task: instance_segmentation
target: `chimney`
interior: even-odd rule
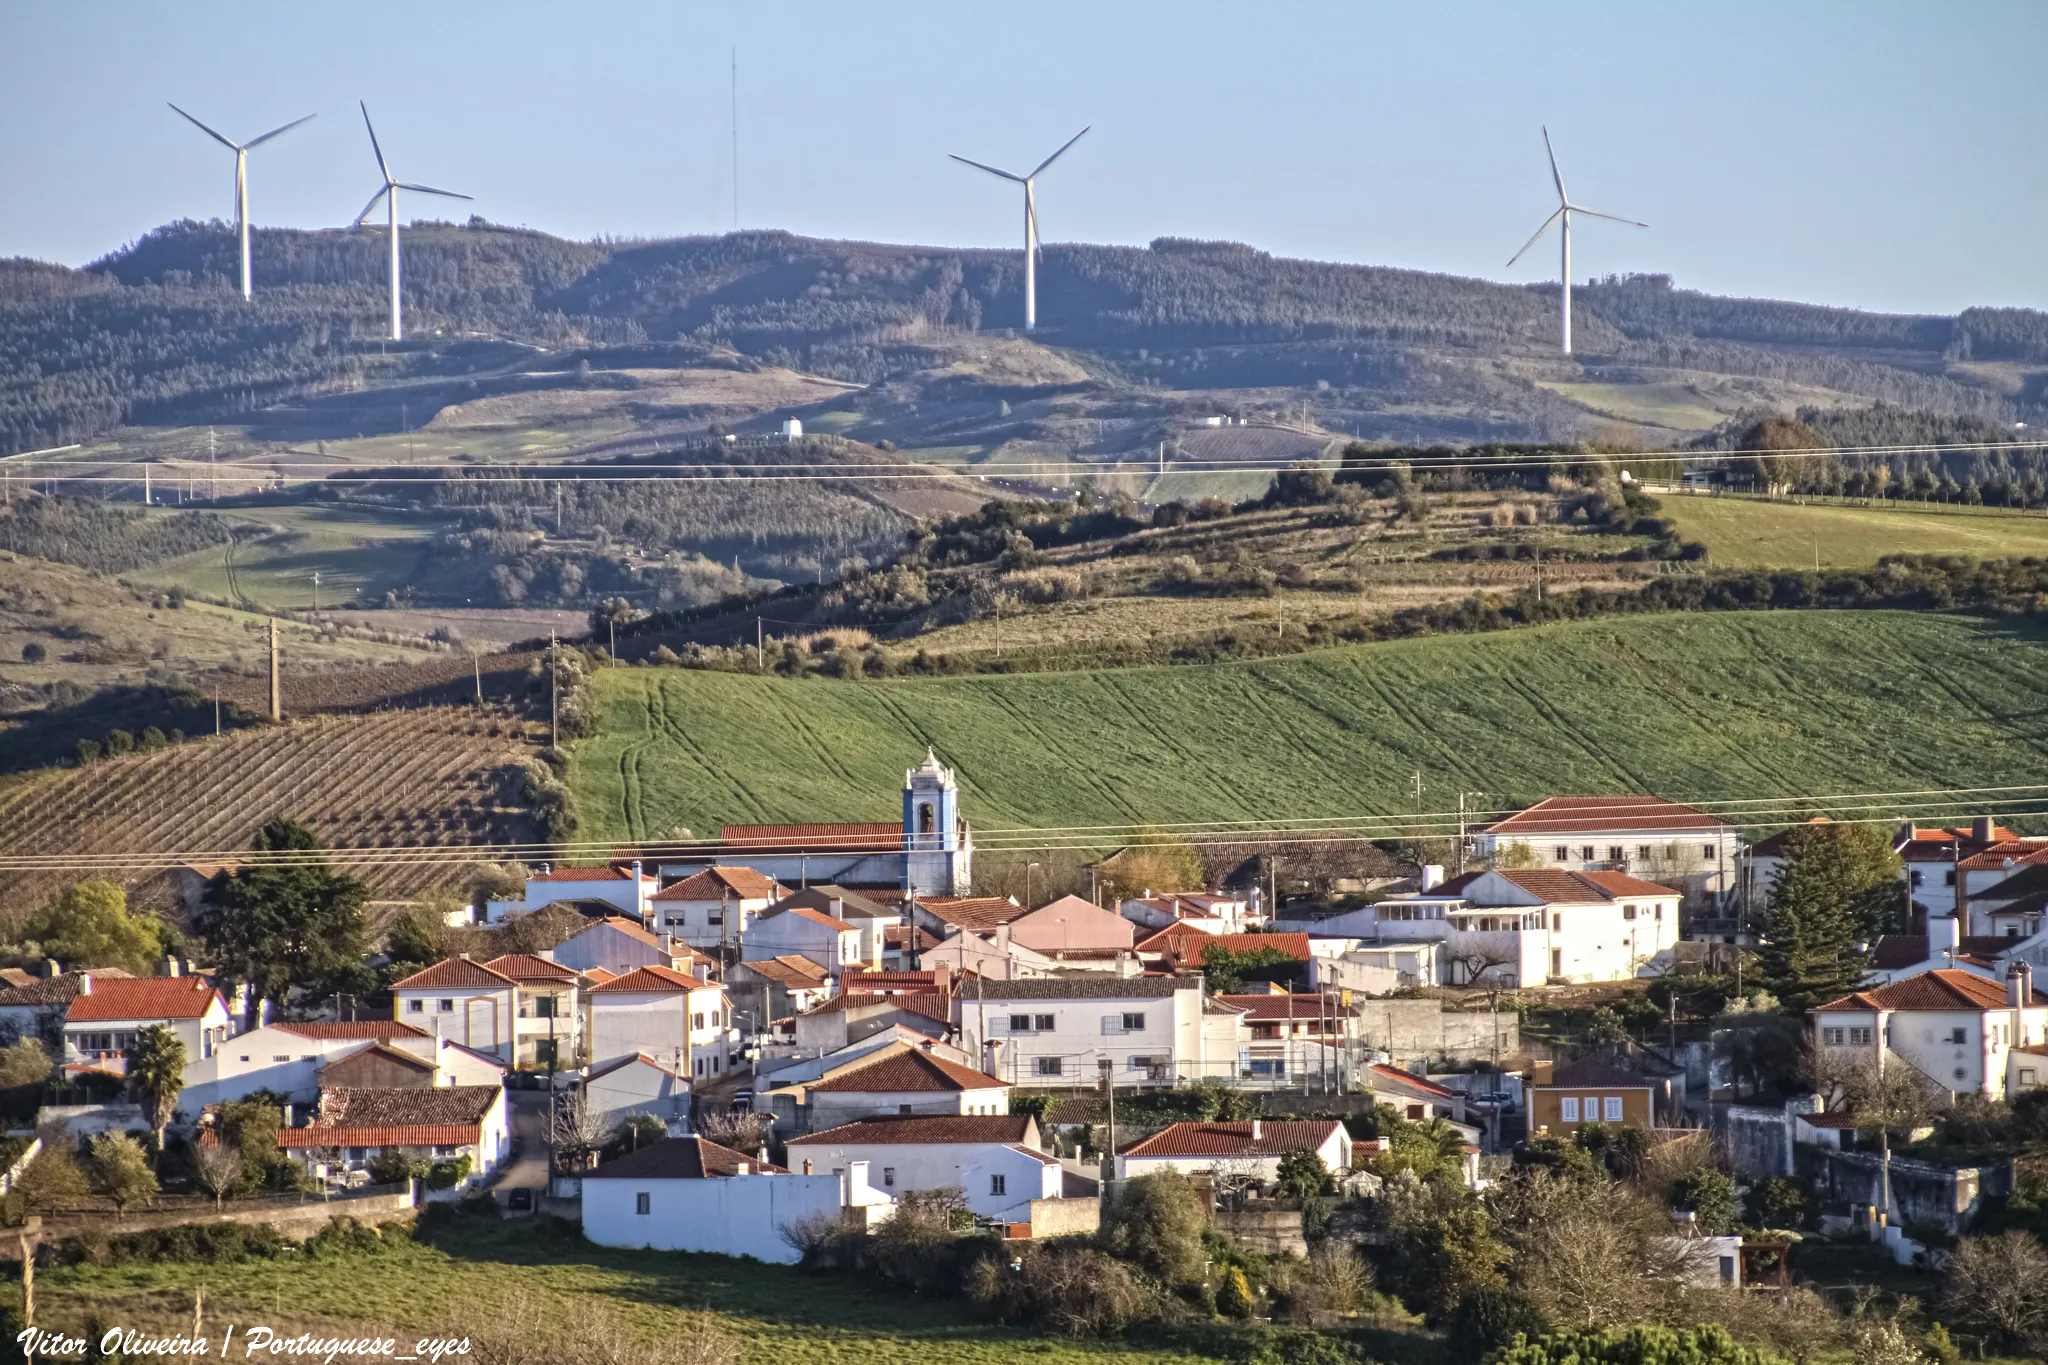
[[[77,994],[82,996],[91,995],[93,984],[91,974],[87,972],[79,974],[77,986]]]
[[[1994,816],[1980,816],[1973,820],[1971,829],[1972,837],[1975,841],[1988,845],[1995,841]]]
[[[745,1176],[750,1174],[750,1162],[743,1160],[735,1163],[735,1174],[739,1176]]]
[[[1441,885],[1445,879],[1443,865],[1432,864],[1420,866],[1420,889],[1425,892],[1432,890]]]
[[[551,863],[544,862],[539,865],[539,875],[545,876],[551,873],[553,869]]]
[[[2032,995],[2031,978],[2031,965],[2024,961],[2016,960],[2008,965],[2006,976],[2007,998],[2010,1007],[2023,1008],[2031,1004]],[[2024,1037],[2024,1028],[2019,1033]]]
[[[845,911],[843,899],[839,897],[832,897],[829,902],[828,908],[830,916],[835,919],[844,920],[845,916]]]
[[[642,860],[636,859],[631,862],[631,869],[636,885],[643,877],[643,865]]]
[[[949,964],[941,962],[933,965],[933,989],[940,994],[947,994],[950,988],[951,980],[951,970]]]
[[[811,1158],[806,1158],[802,1160],[801,1172],[803,1175],[808,1176],[813,1174],[813,1164]]]
[[[769,1157],[769,1148],[764,1142],[758,1149],[756,1155],[759,1163],[764,1167],[771,1164]]]
[[[1554,1061],[1550,1059],[1536,1059],[1533,1064],[1531,1084],[1537,1086],[1548,1086],[1552,1084],[1554,1072]]]
[[[1929,959],[1951,966],[1959,947],[1960,926],[1957,916],[1933,916],[1928,917]]]
[[[466,951],[458,954],[459,959],[465,961],[471,960],[471,954]]]
[[[552,963],[556,961],[555,952],[555,948],[543,948],[534,955],[544,961]]]
[[[181,976],[181,967],[178,959],[174,954],[165,956],[165,976],[174,978]]]
[[[1262,1140],[1263,1132],[1262,1120],[1254,1117],[1251,1121],[1251,1140],[1256,1143]]]
[[[51,958],[46,958],[44,966],[46,978],[54,979],[62,974],[62,967],[58,960]]]

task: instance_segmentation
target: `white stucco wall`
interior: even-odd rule
[[[800,1256],[779,1234],[782,1227],[811,1217],[838,1217],[843,1203],[841,1177],[828,1173],[816,1175],[754,1175],[699,1179],[586,1178],[582,1188],[582,1218],[585,1237],[602,1246],[713,1253],[787,1264],[796,1262]],[[649,1214],[637,1214],[637,1196],[648,1195]]]
[[[854,1163],[866,1161],[869,1185],[890,1196],[906,1190],[958,1188],[963,1192],[969,1208],[978,1215],[1026,1222],[1032,1199],[1059,1197],[1062,1187],[1061,1168],[1026,1150],[1002,1143],[840,1144],[825,1142],[792,1142],[786,1150],[793,1170],[809,1159],[816,1173],[850,1169]],[[995,1193],[992,1177],[1003,1177],[1003,1192]]]

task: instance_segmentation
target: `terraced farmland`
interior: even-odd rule
[[[1793,611],[1620,618],[1490,634],[1386,642],[1249,663],[848,683],[636,668],[603,672],[603,734],[575,746],[570,776],[586,838],[662,836],[678,825],[706,833],[722,822],[892,818],[903,771],[931,745],[961,772],[968,815],[986,830],[1002,825],[1039,827],[1412,812],[1411,775],[1421,771],[1428,810],[1473,789],[1494,806],[1554,793],[1659,792],[1679,799],[2048,782],[2048,637],[2014,626],[1925,613]]]
[[[230,851],[243,848],[262,822],[279,814],[302,820],[336,848],[519,841],[530,837],[524,815],[507,801],[518,796],[514,769],[528,755],[521,722],[509,712],[440,707],[357,716],[323,716],[179,744],[162,750],[101,760],[84,768],[43,771],[0,787],[0,853]],[[462,880],[460,868],[358,867],[380,898],[398,898]],[[0,916],[20,913],[78,874],[0,873]]]

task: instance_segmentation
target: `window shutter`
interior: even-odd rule
[[[1101,1016],[1101,1032],[1106,1035],[1121,1032],[1121,1016],[1112,1014]]]

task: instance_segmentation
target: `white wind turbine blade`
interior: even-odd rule
[[[354,220],[351,225],[352,228],[362,226],[370,214],[391,190],[388,185],[375,193]]]
[[[1642,228],[1649,227],[1646,223],[1575,205],[1570,205],[1571,211],[1592,217],[1600,218]]]
[[[1044,258],[1043,244],[1035,209],[1035,199],[1027,199],[1027,211],[1030,233],[1037,259],[1042,262]]]
[[[367,111],[366,103],[359,101],[376,158],[387,186],[395,183],[390,175]]]
[[[292,122],[265,133],[246,144],[246,149],[252,149],[316,117],[316,114],[305,116]]]
[[[1510,267],[1542,237],[1549,227],[1567,212],[1567,208],[1562,205],[1553,212],[1522,246],[1506,264]]]
[[[168,106],[199,128],[231,150],[241,151],[243,148],[174,104]]]
[[[1090,131],[1092,125],[1084,128],[1054,153],[1043,161],[1027,178],[1034,179],[1043,172],[1070,148]]]
[[[1005,179],[1022,184],[1026,178],[1000,169],[953,154],[948,154],[950,158]]]
[[[1546,148],[1546,152],[1561,205],[1569,205],[1569,198],[1557,164],[1546,126],[1541,129]]]
[[[408,182],[394,182],[395,187],[412,192],[422,193],[465,200],[473,200],[473,196]]]

